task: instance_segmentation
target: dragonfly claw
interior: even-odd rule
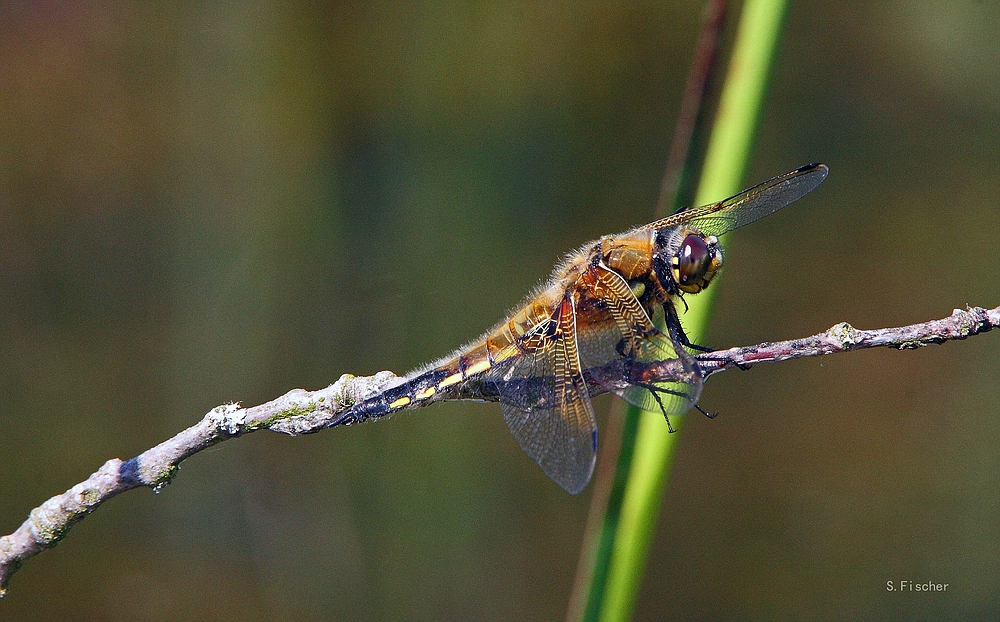
[[[711,413],[705,410],[701,407],[696,404],[694,406],[699,412],[705,416],[710,419],[715,419],[719,415],[718,411]]]

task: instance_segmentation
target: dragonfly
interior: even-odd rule
[[[685,413],[693,407],[712,417],[697,405],[705,377],[693,353],[712,351],[689,341],[680,322],[677,303],[706,289],[722,267],[723,253],[718,236],[766,217],[803,197],[827,178],[828,166],[813,163],[773,178],[717,203],[685,208],[665,218],[616,235],[606,235],[567,255],[555,268],[548,280],[508,317],[476,341],[435,362],[389,383],[375,394],[346,409],[328,425],[347,425],[444,400],[498,401],[506,423],[520,446],[552,480],[571,494],[579,494],[592,478],[598,445],[598,431],[591,397],[610,391],[640,409],[662,413],[671,432],[670,416]],[[679,372],[666,379],[652,382],[633,372],[639,362],[674,361]],[[612,369],[614,373],[588,376],[586,369]]]

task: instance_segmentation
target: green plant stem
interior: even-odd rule
[[[775,56],[787,6],[787,0],[747,0],[743,8],[728,72],[708,148],[695,204],[705,204],[734,194],[741,188],[759,123],[767,84]],[[627,620],[631,618],[643,577],[663,491],[674,454],[676,435],[669,435],[661,414],[644,412],[640,416],[632,460],[608,567],[604,594],[599,605],[599,619],[605,622]],[[689,299],[690,310],[682,317],[686,332],[695,343],[703,341],[715,287]]]
[[[594,484],[590,509],[573,590],[567,610],[567,622],[591,622],[597,619],[605,590],[610,558],[614,543],[627,480],[630,471],[636,433],[641,413],[638,409],[622,403],[614,407],[619,413],[609,416],[603,435],[610,451],[602,452]],[[654,218],[661,218],[691,202],[697,167],[696,148],[702,142],[706,105],[706,93],[714,77],[718,56],[718,42],[727,14],[728,0],[708,0],[683,96]]]

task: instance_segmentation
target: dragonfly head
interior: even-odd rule
[[[707,287],[721,267],[723,259],[722,250],[716,236],[707,236],[697,230],[686,227],[677,227],[662,239],[659,252],[665,261],[658,263],[665,268],[669,266],[669,279],[663,274],[657,275],[662,282],[670,282],[677,290],[687,293],[698,293]]]

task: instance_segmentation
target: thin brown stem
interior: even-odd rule
[[[725,20],[727,5],[726,0],[710,0],[706,5],[701,29],[697,41],[693,60],[686,84],[676,125],[666,164],[655,214],[655,218],[662,218],[678,208],[677,201],[683,174],[690,159],[696,131],[705,110],[705,95],[711,83],[718,56],[718,42]]]

